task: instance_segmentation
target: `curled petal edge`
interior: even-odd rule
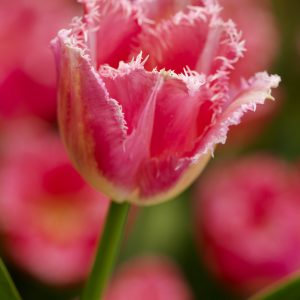
[[[274,100],[271,94],[271,90],[278,87],[281,80],[280,76],[276,75],[270,75],[266,72],[261,72],[256,74],[248,80],[243,80],[239,91],[235,93],[235,95],[228,106],[225,109],[220,118],[216,122],[215,126],[211,128],[200,143],[197,153],[193,158],[195,162],[203,155],[209,152],[212,155],[217,144],[225,144],[230,126],[239,124],[243,115],[248,111],[255,111],[257,106],[264,104],[267,99]]]

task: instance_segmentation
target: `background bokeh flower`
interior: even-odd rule
[[[37,279],[52,285],[70,285],[80,282],[87,276],[96,246],[104,221],[108,205],[108,200],[85,183],[71,165],[59,138],[47,128],[38,123],[26,123],[22,121],[7,128],[2,137],[4,145],[0,159],[0,233],[2,245],[6,255],[12,262]]]
[[[69,24],[73,16],[81,12],[80,7],[75,0],[45,0],[41,1],[27,0],[2,0],[0,4],[0,97],[0,118],[5,120],[26,115],[34,115],[50,121],[56,120],[56,76],[53,56],[50,49],[49,42],[60,28]]]
[[[185,281],[183,276],[175,264],[166,258],[157,256],[142,256],[128,261],[118,269],[108,288],[104,298],[106,300],[125,300],[129,299],[134,300],[162,300],[166,299],[179,300],[190,300],[194,299],[188,285]]]
[[[228,161],[214,167],[201,180],[195,196],[196,207],[195,220],[196,224],[195,233],[199,246],[204,252],[204,259],[211,269],[219,278],[228,282],[232,288],[237,290],[241,293],[252,293],[294,271],[300,267],[300,253],[299,217],[300,211],[299,176],[297,176],[296,170],[279,160],[267,155],[257,155],[252,157],[247,157],[234,161]]]

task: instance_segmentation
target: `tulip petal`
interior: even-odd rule
[[[231,21],[225,22],[219,18],[219,7],[211,1],[206,1],[204,6],[193,7],[189,7],[183,12],[178,13],[170,19],[162,21],[155,26],[144,26],[143,31],[139,36],[138,40],[139,46],[135,51],[141,51],[150,56],[145,67],[150,70],[154,68],[170,70],[180,73],[187,67],[200,73],[211,74],[219,70],[228,72],[232,69],[232,65],[242,56],[244,43],[241,40],[241,36],[236,30],[235,26]]]
[[[215,99],[216,103],[209,98],[203,100],[203,104],[198,111],[199,133],[202,133],[194,145],[194,149],[176,156],[174,152],[170,152],[169,156],[154,157],[145,164],[140,175],[139,190],[139,204],[147,205],[149,203],[153,204],[172,197],[193,181],[200,173],[208,161],[216,145],[220,143],[225,143],[229,126],[238,124],[242,116],[249,110],[255,110],[256,104],[263,104],[266,99],[271,98],[271,89],[277,87],[280,81],[279,76],[270,76],[266,73],[258,73],[252,78],[242,84],[240,90],[234,92],[234,96],[226,102],[222,99]],[[206,120],[202,119],[206,116]]]
[[[155,84],[159,77],[157,73],[145,72],[143,65],[144,65],[144,61],[142,61],[142,53],[138,57],[129,64],[121,63],[118,69],[114,69],[109,67],[104,67],[100,69],[100,75],[105,84],[111,98],[116,99],[122,107],[127,128],[127,135],[130,135],[134,129],[138,129],[138,123],[149,99],[149,93]]]
[[[144,71],[141,56],[129,64],[121,64],[118,70],[107,67],[101,70],[99,75],[95,70],[86,54],[80,49],[69,44],[67,31],[61,31],[54,43],[57,52],[63,54],[58,57],[60,73],[60,84],[59,119],[63,138],[70,152],[71,157],[82,174],[94,185],[101,188],[107,195],[113,196],[116,201],[124,201],[135,188],[137,170],[142,160],[149,156],[149,144],[151,139],[156,99],[156,94],[159,89],[160,78],[158,73],[151,73]],[[117,183],[119,190],[115,189],[109,182]],[[134,96],[138,96],[139,101]]]
[[[180,74],[187,65],[191,70],[195,70],[199,55],[204,46],[208,30],[208,23],[205,21],[206,17],[205,12],[199,8],[199,13],[192,15],[193,14],[186,15],[180,12],[169,20],[165,20],[159,23],[155,26],[144,27],[144,30],[138,40],[139,43],[138,52],[142,50],[145,54],[149,55],[149,59],[147,62],[146,66],[150,71],[154,68],[172,70]]]
[[[205,153],[213,151],[216,145],[220,143],[224,144],[226,140],[228,130],[230,126],[239,124],[243,115],[248,111],[255,111],[257,104],[264,104],[266,99],[273,99],[271,95],[271,89],[278,87],[281,78],[277,75],[269,75],[265,72],[261,73],[258,73],[247,81],[244,81],[238,91],[231,91],[232,96],[228,101],[222,104],[219,108],[222,112],[215,116],[211,126],[207,131],[205,135],[199,139],[198,149],[195,158],[196,160]]]
[[[123,63],[116,69],[106,67],[99,71],[112,98],[116,99],[122,107],[127,128],[127,133],[126,138],[123,143],[119,145],[118,154],[114,157],[108,170],[112,174],[110,179],[133,190],[136,184],[137,171],[142,161],[149,157],[149,151],[152,133],[157,95],[161,85],[162,79],[157,72],[152,73],[145,71],[143,64],[141,55],[135,60],[128,64]],[[101,154],[102,144],[96,144],[96,150],[95,154],[98,159],[101,159],[102,153]],[[99,154],[96,152],[99,146]],[[94,139],[98,140],[97,135]]]
[[[166,76],[164,83],[158,94],[153,132],[151,144],[151,157],[167,157],[173,155],[178,156],[192,149],[198,134],[196,122],[198,111],[204,100],[205,96],[205,91],[203,88],[205,81],[205,77],[198,74],[194,74],[179,75],[173,74],[173,76]]]
[[[200,5],[198,0],[179,0],[181,1],[175,0],[133,0],[134,4],[139,8],[141,9],[142,13],[144,16],[152,21],[154,21],[158,22],[163,19],[166,19],[180,11],[185,9],[188,5],[196,5],[194,4]]]
[[[192,162],[190,158],[180,159],[181,154],[193,149],[198,132],[197,127],[198,107],[202,104],[202,99],[206,93],[201,87],[205,85],[205,77],[196,73],[188,72],[180,75],[170,72],[148,72],[144,70],[141,56],[130,64],[121,63],[117,70],[106,66],[100,70],[100,74],[111,96],[122,106],[126,123],[128,127],[127,137],[122,147],[123,153],[112,160],[116,167],[112,180],[129,188],[133,192],[128,196],[131,202],[135,201],[145,205],[150,201],[160,201],[166,197],[166,190],[170,198],[175,192],[185,187],[181,182],[189,183],[196,177],[207,161],[207,159],[191,168],[191,172],[186,170]]]
[[[132,46],[133,40],[141,30],[138,20],[137,13],[130,2],[126,0],[100,0],[96,1],[92,0],[85,0],[83,1],[86,5],[86,13],[85,18],[90,27],[90,38],[95,47],[94,52],[96,53],[97,67],[103,64],[107,64],[113,67],[118,67],[119,62],[123,61],[127,62]]]
[[[69,37],[70,32],[63,29],[53,43],[54,51],[60,55],[56,55],[58,67],[60,71],[59,84],[59,105],[58,110],[59,116],[59,121],[63,138],[72,159],[77,167],[82,173],[95,182],[99,169],[105,172],[109,169],[114,157],[118,155],[118,150],[125,139],[126,135],[126,125],[123,117],[122,110],[116,100],[110,98],[103,81],[92,66],[87,56],[82,49],[75,47]],[[95,141],[101,141],[103,143],[101,149],[101,160],[96,162],[94,153],[95,149]],[[93,134],[97,134],[98,140],[94,139]]]
[[[271,89],[277,87],[280,80],[279,76],[270,76],[266,73],[258,73],[248,81],[243,83],[239,91],[235,91],[234,96],[226,103],[216,100],[216,102],[206,99],[198,111],[200,118],[196,121],[200,122],[199,127],[199,134],[202,130],[202,133],[195,144],[194,150],[183,153],[179,156],[172,154],[168,157],[151,158],[143,167],[141,174],[140,172],[139,193],[136,202],[144,205],[157,203],[172,197],[180,192],[194,180],[206,165],[215,147],[219,143],[225,143],[226,137],[230,126],[238,124],[242,116],[249,110],[255,110],[256,104],[263,104],[266,99],[271,98]],[[207,120],[202,120],[205,115]]]
[[[178,75],[174,73],[160,72],[160,76],[164,79],[157,94],[153,131],[151,140],[149,157],[142,161],[140,167],[137,171],[136,194],[132,196],[131,201],[146,205],[149,203],[159,202],[165,199],[172,197],[193,181],[202,169],[208,160],[208,158],[201,161],[192,166],[192,160],[187,157],[181,158],[182,155],[194,148],[196,139],[198,135],[196,119],[197,120],[199,108],[204,101],[205,90],[202,88],[205,83],[205,77],[196,73],[189,73]]]
[[[154,158],[147,160],[140,170],[138,184],[139,188],[136,194],[132,195],[131,202],[141,205],[150,205],[162,202],[172,198],[179,194],[195,180],[199,175],[208,162],[211,156],[210,153],[203,155],[197,162],[190,158],[180,158],[172,156],[165,158]]]

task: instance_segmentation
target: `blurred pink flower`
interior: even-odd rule
[[[299,182],[295,172],[282,162],[265,155],[243,158],[239,161],[232,161],[214,167],[200,183],[196,198],[197,202],[196,216],[196,234],[199,244],[204,251],[204,256],[209,266],[218,277],[230,283],[233,288],[244,293],[252,292],[300,268],[300,242],[299,225],[300,203]]]
[[[54,59],[49,46],[49,42],[53,37],[59,28],[68,24],[75,13],[79,12],[79,7],[74,0],[1,0],[0,5],[0,97],[0,119],[14,117],[26,114],[34,114],[49,120],[55,120],[56,112],[55,69]]]
[[[168,299],[177,300],[189,300],[193,299],[191,292],[183,277],[175,265],[168,260],[156,257],[142,257],[128,262],[117,271],[106,293],[105,300],[164,300]]]
[[[238,123],[244,112],[255,109],[256,104],[262,104],[270,95],[271,88],[276,87],[280,80],[278,76],[270,76],[265,73],[259,73],[247,81],[243,81],[239,89],[231,90],[230,86],[231,72],[243,52],[243,42],[232,21],[224,22],[219,15],[220,7],[212,1],[208,0],[201,6],[187,8],[168,18],[156,23],[146,18],[144,14],[147,10],[140,2],[101,0],[84,1],[86,14],[81,18],[75,19],[70,30],[61,30],[52,44],[56,55],[59,77],[59,119],[62,136],[72,160],[86,179],[113,199],[120,202],[125,201],[140,204],[152,204],[172,198],[184,189],[198,176],[211,155],[216,144],[225,142],[229,126]],[[146,58],[143,60],[141,50]]]
[[[35,127],[26,125],[27,124],[14,124],[3,138],[0,174],[0,233],[3,238],[2,244],[7,255],[13,262],[36,278],[49,284],[58,285],[64,285],[73,284],[84,279],[88,272],[101,227],[105,217],[108,205],[106,198],[88,186],[77,173],[70,164],[58,137],[42,128],[39,122]]]

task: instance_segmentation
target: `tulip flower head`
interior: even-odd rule
[[[202,171],[217,144],[225,142],[229,126],[238,123],[245,111],[255,109],[256,105],[264,103],[265,99],[270,97],[270,90],[278,85],[280,77],[259,73],[247,80],[243,80],[239,88],[232,91],[230,87],[230,77],[235,65],[243,55],[244,43],[239,32],[232,21],[223,21],[220,17],[220,6],[214,1],[208,0],[197,6],[188,6],[175,13],[167,14],[165,18],[156,20],[146,15],[147,0],[142,6],[141,1],[84,0],[85,13],[82,18],[75,18],[70,29],[60,31],[53,42],[59,77],[59,120],[62,137],[72,160],[82,175],[97,188],[116,201],[121,202],[127,201],[142,205],[157,203],[172,198],[188,186]],[[158,5],[160,1],[152,1]]]

